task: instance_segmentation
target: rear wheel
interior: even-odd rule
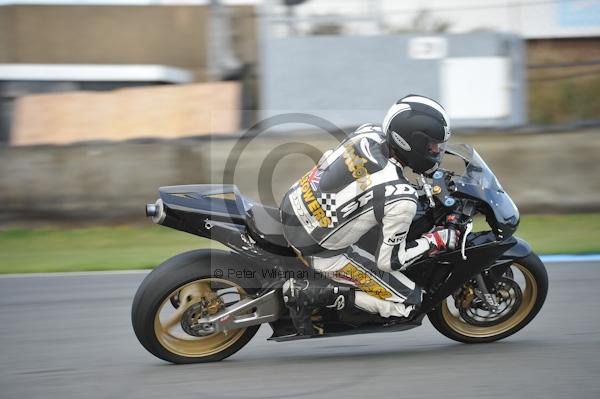
[[[515,333],[524,327],[534,318],[541,308],[546,298],[548,287],[547,271],[538,256],[532,253],[526,257],[515,261],[501,278],[497,280],[494,287],[488,287],[498,303],[498,308],[493,311],[476,295],[475,288],[471,282],[466,283],[457,294],[447,298],[435,309],[428,314],[428,318],[436,329],[447,337],[460,342],[471,343],[482,343],[491,342],[505,338]]]
[[[226,256],[211,256],[210,252],[195,251],[179,255],[167,261],[149,274],[138,289],[132,307],[132,322],[135,333],[141,344],[154,355],[164,360],[175,363],[198,363],[222,360],[240,350],[257,332],[259,326],[214,333],[209,330],[204,331],[198,328],[197,321],[201,318],[214,314],[252,294],[258,286],[254,281],[232,277],[218,278],[210,274],[218,261],[227,261]]]

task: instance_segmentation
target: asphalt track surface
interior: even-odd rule
[[[518,334],[499,343],[476,345],[457,344],[436,332],[429,323],[410,331],[280,343],[264,341],[270,334],[270,328],[264,326],[246,348],[221,363],[179,366],[171,365],[153,357],[138,344],[130,325],[130,303],[143,274],[0,278],[0,398],[294,398],[298,397],[365,398],[483,398],[500,397],[535,398],[600,398],[600,262],[549,265],[550,289],[545,307],[532,323]]]

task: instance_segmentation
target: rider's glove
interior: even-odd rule
[[[422,236],[429,242],[430,248],[429,255],[433,255],[442,251],[447,250],[451,251],[457,248],[459,243],[459,235],[457,231],[453,229],[442,229],[428,233]]]

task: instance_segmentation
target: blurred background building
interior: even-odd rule
[[[557,201],[554,185],[538,182],[559,157],[569,185],[582,184],[577,172],[587,166],[561,157],[560,146],[566,144],[592,152],[598,147],[597,130],[579,131],[567,139],[530,137],[513,132],[572,131],[600,124],[600,0],[421,0],[417,1],[365,0],[0,0],[0,200],[4,205],[0,219],[15,220],[25,217],[80,217],[93,208],[106,215],[130,215],[162,184],[217,181],[233,139],[262,119],[285,112],[303,112],[320,116],[347,130],[365,122],[379,122],[387,107],[400,96],[414,92],[434,97],[448,108],[458,133],[472,133],[470,141],[488,146],[488,154],[500,167],[509,162],[510,143],[528,147],[521,156],[525,159],[543,143],[551,143],[539,165],[545,165],[526,179],[510,178],[525,172],[507,167],[504,172],[515,192],[537,180],[541,190],[519,194],[528,209],[600,209],[597,183],[585,184],[587,193],[566,206]],[[292,177],[300,174],[301,165],[281,173]],[[251,195],[259,189],[254,181],[243,186]],[[111,203],[121,197],[120,210]],[[290,182],[274,179],[282,188]],[[295,132],[283,128],[288,139]],[[210,149],[201,137],[211,138]],[[265,153],[257,152],[253,159],[261,159]]]

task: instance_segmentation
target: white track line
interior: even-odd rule
[[[0,274],[0,279],[13,278],[36,277],[66,277],[89,276],[114,275],[147,274],[152,270],[150,269],[143,269],[141,270],[125,270],[103,271],[66,272],[36,273],[3,274]],[[587,255],[549,255],[539,256],[544,263],[561,263],[592,262],[596,262],[600,261],[600,254],[591,254]]]
[[[148,269],[143,269],[141,270],[124,270],[102,271],[94,271],[72,272],[59,272],[37,273],[27,273],[5,274],[0,274],[0,279],[5,278],[12,278],[35,277],[66,277],[89,276],[114,275],[147,274],[152,270]]]

